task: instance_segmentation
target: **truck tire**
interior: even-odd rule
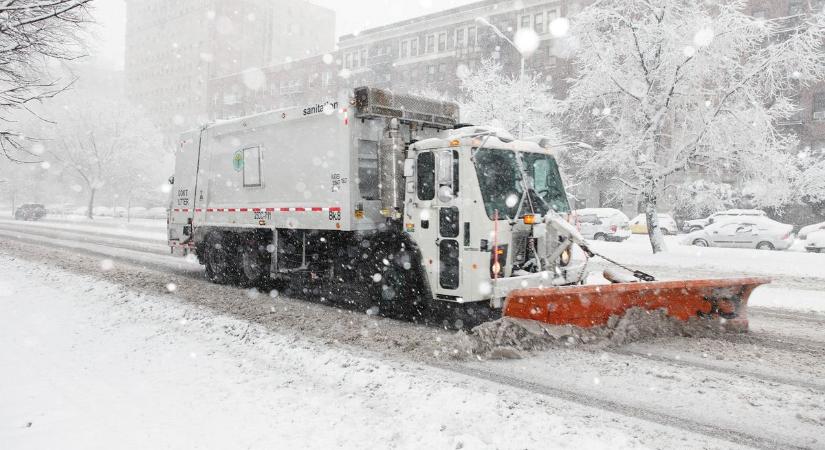
[[[384,268],[381,272],[381,281],[375,285],[379,309],[387,317],[401,318],[416,321],[422,318],[426,307],[426,299],[422,294],[421,283],[417,271],[419,261],[414,252],[403,249],[399,249],[395,254],[389,255]]]
[[[265,243],[252,239],[241,247],[239,261],[243,284],[250,287],[261,284],[269,275],[271,257],[266,248]]]
[[[237,245],[234,241],[233,236],[227,233],[212,231],[206,238],[205,264],[206,268],[205,273],[208,280],[217,284],[237,284],[240,278],[240,264]]]

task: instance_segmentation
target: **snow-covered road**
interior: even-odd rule
[[[202,280],[198,265],[155,252],[141,236],[96,235],[52,227],[24,228],[0,225],[0,270],[16,283],[13,292],[29,289],[49,289],[66,304],[86,303],[100,297],[105,310],[85,314],[86,324],[99,313],[101,319],[134,317],[135,322],[165,330],[163,344],[174,347],[178,342],[200,345],[221,339],[215,323],[237,322],[236,330],[256,330],[256,342],[289,342],[288,348],[312,349],[308,354],[290,356],[292,363],[329,351],[393,368],[393,380],[407,369],[414,378],[444,386],[492,395],[491,404],[461,399],[461,411],[479,408],[446,426],[468,431],[460,440],[465,448],[558,446],[683,448],[732,447],[733,443],[760,448],[825,448],[825,366],[825,315],[807,312],[824,303],[821,291],[806,291],[778,283],[762,307],[752,308],[752,334],[724,339],[662,339],[607,351],[553,350],[518,361],[470,361],[461,359],[462,338],[454,332],[372,317],[365,314],[231,287],[210,285]],[[456,447],[458,440],[410,441],[408,430],[375,418],[371,423],[382,428],[375,446],[355,439],[340,438],[345,446],[417,447],[430,444],[437,448]],[[250,358],[245,352],[249,343],[241,331],[230,331],[229,340],[240,346],[234,358],[214,360],[208,364],[235,364]],[[569,441],[532,432],[558,417],[568,426]],[[0,313],[12,331],[0,335],[2,346],[29,327],[16,314]],[[215,379],[195,374],[196,383],[233,383],[234,379],[221,369]],[[113,297],[136,299],[112,304],[96,291],[103,284],[119,293]],[[269,361],[258,369],[256,377],[275,376],[268,371],[289,371]],[[442,411],[429,414],[434,404],[412,402],[422,416],[445,417]],[[167,329],[167,322],[182,318],[204,326]],[[0,306],[29,307],[15,295],[0,298]],[[423,397],[433,387],[423,382],[404,399]],[[125,320],[101,326],[113,333],[132,326]],[[387,371],[363,376],[385,387]],[[474,430],[485,425],[503,432],[502,439]],[[318,395],[322,402],[341,403],[334,392]],[[806,302],[786,301],[796,290],[808,296]],[[107,374],[103,360],[90,360],[85,367],[100,365],[101,374]],[[189,353],[171,348],[158,349],[154,340],[146,350]],[[67,334],[83,336],[85,327],[63,329]],[[354,401],[369,402],[376,397],[359,392]],[[133,371],[150,370],[139,366],[153,362],[135,359]],[[246,411],[253,408],[234,398],[230,404]],[[133,336],[108,336],[108,340],[132,342]],[[191,375],[184,369],[167,360],[175,373]],[[396,441],[383,432],[389,429],[401,430]],[[250,442],[253,448],[274,442],[264,439]],[[92,287],[89,293],[71,290],[84,284]],[[384,402],[394,397],[389,389],[379,396]],[[57,312],[73,318],[71,306]],[[370,411],[354,408],[355,413],[369,418]],[[235,391],[215,389],[226,399]],[[269,424],[255,422],[257,429],[270,430]],[[90,353],[106,352],[108,347],[102,344]],[[140,408],[152,411],[153,405],[137,402]],[[173,295],[166,291],[168,283],[176,284]],[[35,311],[44,309],[42,303],[32,302]],[[524,431],[518,436],[507,434],[512,429]],[[331,413],[312,412],[329,420]],[[33,355],[14,353],[24,361]],[[257,397],[276,394],[254,391]],[[401,414],[403,422],[418,423]],[[278,353],[290,352],[275,344]]]
[[[671,448],[685,445],[709,448],[726,448],[728,443],[572,403],[419,363],[395,361],[355,350],[314,342],[288,330],[272,332],[264,327],[179,302],[174,296],[142,295],[104,281],[1,256],[0,271],[6,276],[0,283],[0,365],[5,368],[0,374],[0,441],[6,449],[214,448],[218,449],[287,448],[641,448],[648,444]]]

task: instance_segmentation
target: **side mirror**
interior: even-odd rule
[[[410,178],[414,176],[415,172],[415,166],[416,162],[415,159],[405,159],[404,164],[404,170],[403,174],[405,178]]]

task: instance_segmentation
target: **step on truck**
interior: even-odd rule
[[[169,244],[174,254],[194,254],[205,267],[206,277],[217,283],[255,284],[265,279],[286,280],[296,277],[323,278],[352,288],[368,286],[368,298],[386,311],[436,301],[464,303],[485,302],[499,309],[508,293],[517,288],[577,284],[586,278],[585,258],[573,258],[572,249],[544,219],[549,214],[568,214],[570,209],[554,152],[543,140],[517,141],[505,132],[460,124],[457,104],[369,88],[358,88],[348,98],[213,123],[182,135],[177,150],[168,231]]]

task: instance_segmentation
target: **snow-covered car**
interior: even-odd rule
[[[582,235],[587,239],[592,239],[602,241],[623,241],[627,239],[631,236],[628,217],[619,210],[611,208],[588,208],[575,211],[577,224]]]
[[[825,253],[825,229],[820,229],[822,230],[815,231],[808,234],[805,243],[805,247],[808,252],[817,253]]]
[[[706,247],[754,248],[762,250],[785,250],[794,243],[793,226],[775,221],[766,217],[755,216],[753,217],[745,217],[735,220],[727,220],[714,223],[709,225],[703,229],[690,233],[682,239],[682,244]]]
[[[683,230],[687,232],[691,232],[702,229],[711,224],[721,221],[726,221],[729,219],[736,219],[746,217],[763,217],[767,215],[763,210],[747,209],[730,209],[732,210],[721,211],[713,214],[707,218],[701,219],[688,220],[683,223]]]
[[[660,228],[665,235],[675,235],[678,231],[678,227],[676,222],[672,216],[668,214],[663,214],[658,214]],[[640,214],[629,222],[630,229],[633,234],[648,234],[648,229],[647,222],[645,214]]]
[[[818,231],[825,230],[825,222],[821,222],[801,228],[798,234],[798,238],[802,240],[808,239],[808,235]]]

